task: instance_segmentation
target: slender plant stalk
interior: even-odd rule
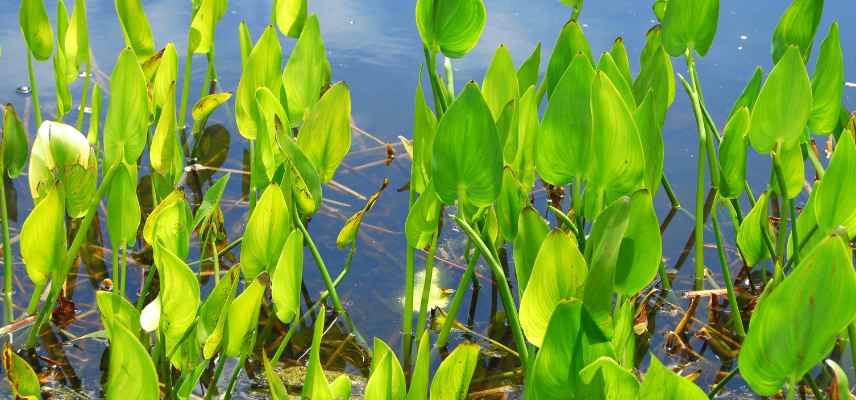
[[[848,338],[850,342],[851,360],[856,360],[856,322],[852,322],[847,328]]]
[[[337,314],[341,315],[348,328],[355,336],[359,343],[365,343],[364,339],[359,332],[342,304],[333,282],[331,278],[325,263],[322,258],[310,234],[306,228],[300,216],[295,214],[297,223],[305,238],[305,242],[309,248],[316,262],[316,264],[321,274]]]
[[[75,125],[77,130],[80,131],[82,130],[83,122],[83,118],[85,111],[89,95],[88,94],[91,84],[91,61],[87,61],[83,87],[81,97],[80,104],[80,108]],[[95,116],[93,117],[97,118],[100,116]]]
[[[121,285],[122,273],[119,267],[119,263],[120,251],[119,247],[113,246],[111,253],[112,267],[112,271],[113,275],[112,278],[117,289],[121,294],[123,298],[125,293],[120,291],[122,290]]]
[[[662,260],[658,266],[658,273],[664,290],[668,291],[672,291],[671,283],[665,268],[665,264]]]
[[[179,111],[177,126],[181,129],[185,128],[186,115],[188,100],[190,92],[191,71],[192,67],[193,51],[190,47],[190,34],[188,31],[188,45],[186,55],[186,62],[182,86],[182,94]]]
[[[439,117],[441,115],[446,111],[448,105],[436,70],[436,54],[432,53],[427,47],[423,47],[423,51],[427,67],[433,95],[434,95],[435,108]]]
[[[41,295],[44,291],[46,284],[38,284],[34,286],[29,303],[27,309],[27,315],[31,315],[35,313],[37,309]]]
[[[233,370],[226,390],[224,396],[224,400],[229,400],[232,398],[232,394],[240,372],[247,358],[247,353],[242,354],[238,363]]]
[[[217,361],[214,373],[212,377],[206,392],[204,399],[206,400],[210,400],[214,394],[217,390],[217,386],[224,367],[225,363],[227,357],[221,354]]]
[[[434,347],[439,348],[443,347],[447,344],[453,321],[456,317],[464,296],[467,287],[473,278],[475,266],[479,256],[479,250],[476,249],[468,260],[467,267],[459,282],[458,286],[455,292],[446,317],[437,337]]]
[[[421,295],[420,304],[415,337],[420,339],[426,327],[427,323],[428,305],[433,278],[434,260],[439,234],[439,227],[438,230],[434,232],[431,245],[428,251],[425,262],[425,272],[423,286]]]
[[[213,232],[209,231],[209,240],[211,252],[213,261],[214,271],[215,284],[219,282],[220,278],[220,267],[219,256],[215,241]]]
[[[215,56],[213,44],[212,43],[212,48],[206,55],[208,65],[206,75],[203,84],[200,96],[203,97],[211,92],[211,83],[217,81],[217,76],[215,66]]]
[[[677,209],[682,208],[678,198],[675,193],[667,177],[663,174],[661,178],[661,183],[664,190],[672,206],[672,208]]]
[[[37,82],[33,65],[33,57],[32,52],[28,50],[27,53],[27,59],[28,73],[30,82],[31,96],[33,103],[35,120],[36,124],[36,130],[42,123],[42,114],[40,108],[38,95]]]
[[[51,284],[51,289],[47,299],[40,310],[36,320],[33,325],[28,335],[25,348],[33,350],[42,327],[51,313],[55,305],[64,284],[67,275],[77,258],[81,247],[87,235],[87,233],[97,212],[98,206],[103,196],[104,196],[117,169],[118,164],[114,164],[105,175],[95,195],[91,198],[89,207],[75,235],[71,245],[65,256],[64,262],[58,275],[56,275],[59,279]]]
[[[447,82],[447,86],[448,92],[450,96],[454,97],[456,92],[455,88],[454,73],[454,69],[452,65],[451,59],[447,57],[444,57],[444,69],[446,77]]]
[[[740,369],[736,368],[731,371],[724,377],[718,382],[715,385],[709,393],[708,396],[709,399],[714,399],[716,396],[738,372]]]
[[[565,213],[549,204],[547,209],[554,213],[559,221],[570,228],[574,232],[575,238],[579,238],[581,235],[579,230],[577,226]]]
[[[120,247],[121,255],[121,262],[120,269],[121,273],[120,290],[120,295],[124,298],[126,294],[127,272],[127,244],[123,241]]]
[[[779,193],[786,206],[789,211],[792,252],[792,258],[799,264],[799,247],[800,242],[798,236],[798,232],[796,228],[796,212],[794,202],[787,194],[787,190],[784,178],[784,174],[781,163],[780,156],[777,151],[773,153],[772,161],[779,188]],[[784,264],[785,251],[782,248],[779,255],[780,263]],[[785,232],[784,218],[781,218],[779,225],[781,231]]]
[[[822,178],[825,174],[825,169],[814,150],[808,146],[809,145],[805,143],[801,143],[802,149],[807,155],[817,174],[818,178]]]
[[[501,266],[477,232],[461,217],[457,217],[456,220],[460,226],[474,242],[484,258],[488,261],[496,281],[494,285],[498,286],[501,299],[506,312],[506,316],[513,334],[519,354],[520,361],[524,371],[528,371],[528,350],[519,321],[516,307],[512,293],[504,272]]]
[[[720,225],[718,219],[718,195],[715,195],[711,213],[711,217],[721,268],[727,291],[728,300],[733,313],[732,318],[734,322],[734,328],[740,337],[744,337],[746,334],[743,324],[740,309],[737,300],[727,258],[724,252],[724,248]]]
[[[791,381],[786,384],[786,400],[795,400],[796,383],[792,381]]]
[[[13,286],[13,276],[14,272],[13,265],[13,256],[10,237],[6,195],[5,184],[5,168],[4,161],[0,155],[0,217],[2,217],[3,260],[4,266],[4,286],[5,322],[8,323],[13,320],[13,302],[12,298]]]
[[[142,287],[136,304],[136,308],[139,312],[144,306],[144,302],[148,292],[153,284],[153,279],[155,275],[156,268],[150,268],[146,276],[143,287]]]
[[[696,183],[695,226],[695,269],[694,286],[695,290],[703,290],[704,266],[704,224],[705,158],[707,151],[707,135],[705,123],[697,88],[689,83],[682,77],[680,77],[693,105],[693,110],[696,118],[699,144],[698,151]],[[689,49],[686,53],[687,66],[691,77],[695,76],[695,62]]]
[[[405,261],[406,259],[404,308],[402,317],[403,353],[409,356],[412,347],[413,331],[412,323],[413,317],[413,309],[415,277],[414,265],[415,253],[415,249],[408,244],[406,248]],[[412,207],[415,201],[415,191],[411,189],[408,194],[408,210]]]

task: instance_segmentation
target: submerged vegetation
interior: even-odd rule
[[[843,105],[844,63],[837,21],[817,40],[823,0],[793,0],[772,35],[772,71],[755,70],[725,121],[716,122],[708,110],[697,68],[714,41],[720,16],[718,0],[658,0],[652,5],[659,22],[649,30],[638,63],[632,63],[621,37],[596,58],[581,25],[583,0],[564,0],[572,17],[561,29],[547,64],[542,68],[540,43],[518,67],[506,46],[498,46],[481,83],[455,84],[453,64],[477,46],[488,14],[483,0],[417,0],[414,19],[423,43],[424,63],[418,76],[411,138],[400,138],[411,160],[407,220],[399,222],[406,240],[401,349],[360,333],[339,293],[358,251],[358,231],[390,182],[386,180],[342,226],[334,244],[348,255],[335,277],[308,228],[351,145],[351,95],[347,83],[333,81],[317,15],[308,13],[307,0],[274,0],[270,23],[256,40],[244,22],[239,27],[242,73],[234,94],[218,88],[214,36],[228,7],[227,0],[194,0],[182,79],[176,45],[157,46],[140,0],[116,0],[115,7],[126,45],[115,60],[102,124],[102,88],[91,82],[93,68],[85,0],[75,0],[72,12],[58,0],[55,26],[51,26],[43,0],[20,0],[20,26],[26,46],[36,134],[30,147],[28,126],[11,105],[4,107],[0,171],[15,180],[25,171],[34,205],[24,221],[17,241],[11,241],[5,192],[0,192],[4,252],[4,335],[3,366],[14,397],[41,398],[40,378],[31,365],[38,356],[39,340],[64,313],[70,276],[101,210],[112,248],[111,281],[94,295],[102,327],[83,338],[109,342],[104,398],[232,398],[242,368],[264,375],[271,398],[335,399],[357,397],[392,400],[465,399],[484,348],[477,342],[462,342],[449,349],[452,329],[470,329],[456,321],[468,287],[477,287],[476,265],[485,263],[503,312],[495,313],[508,341],[486,337],[493,348],[513,356],[508,379],[521,384],[524,397],[536,399],[702,399],[715,397],[734,376],[740,376],[757,395],[839,399],[850,398],[847,375],[831,355],[848,347],[856,360],[856,278],[850,241],[856,236],[856,120]],[[646,331],[648,298],[672,296],[673,273],[664,265],[662,228],[653,202],[661,186],[674,211],[682,207],[664,172],[663,124],[676,97],[686,94],[692,108],[698,139],[693,234],[685,251],[694,250],[693,296],[726,296],[725,330],[710,341],[738,362],[709,388],[668,368],[656,355],[637,352],[637,340]],[[191,204],[182,188],[188,172],[188,141],[203,141],[208,118],[218,107],[233,105],[238,132],[248,142],[247,200],[249,211],[241,237],[225,241],[222,201],[230,173],[216,179],[198,204]],[[322,340],[336,323],[370,358],[364,384],[343,373],[332,375],[320,356]],[[442,230],[459,229],[467,266],[451,296],[436,287],[435,258]],[[312,329],[307,361],[297,389],[275,368],[299,329]],[[57,113],[44,120],[33,63],[53,60]],[[32,298],[22,313],[12,305],[15,244],[32,287]],[[768,156],[771,173],[768,186],[755,193],[746,178],[749,153]],[[126,261],[139,240],[152,263],[136,291],[131,289]],[[315,264],[325,289],[313,303],[301,308],[305,263]],[[202,97],[189,104],[192,55],[204,54],[208,62]],[[713,236],[724,290],[704,265],[704,245]],[[741,274],[732,278],[724,237],[736,238]],[[826,164],[814,142],[822,137],[835,145]],[[693,305],[669,339],[681,345]],[[222,268],[220,259],[239,245],[239,262]],[[212,264],[210,289],[200,283],[202,263]],[[69,86],[82,75],[83,93],[75,102]],[[739,293],[734,282],[748,279],[754,293]],[[138,187],[140,169],[151,172],[145,189]],[[427,253],[419,280],[416,265],[419,252]],[[735,232],[725,232],[719,215],[727,215]],[[194,235],[200,259],[189,262]],[[672,62],[685,62],[687,74],[676,73]],[[811,75],[807,66],[813,48],[818,52]],[[281,40],[294,41],[290,54],[284,55]],[[544,190],[548,202],[536,202],[532,193]]]

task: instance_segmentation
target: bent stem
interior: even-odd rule
[[[459,282],[459,284],[456,290],[447,315],[441,328],[434,346],[436,348],[442,348],[447,344],[453,323],[456,317],[464,296],[467,287],[473,279],[475,266],[479,256],[479,250],[475,249],[473,253],[468,260],[467,267]],[[469,241],[467,246],[469,249]]]
[[[119,164],[118,163],[110,167],[96,193],[91,200],[86,213],[75,235],[71,245],[67,252],[63,263],[55,281],[51,285],[51,289],[47,299],[40,310],[36,320],[28,334],[25,346],[26,349],[33,349],[39,336],[41,329],[54,307],[64,284],[67,275],[77,258],[80,249],[87,235],[88,231],[97,212],[98,206],[102,197],[104,196],[115,173]]]
[[[91,61],[88,61],[86,65],[85,75],[84,79],[84,83],[81,96],[79,112],[77,118],[75,125],[77,130],[82,131],[83,119],[89,95],[88,94],[90,88],[91,82]],[[99,118],[96,115],[95,118]]]
[[[354,334],[359,343],[364,344],[365,340],[359,332],[342,304],[334,283],[315,243],[305,226],[300,216],[295,211],[295,215],[298,226],[304,236],[305,241],[311,252],[324,282],[337,314],[341,315],[345,322],[350,332]]]
[[[732,318],[734,322],[734,328],[741,337],[745,337],[746,333],[742,320],[740,309],[738,304],[730,271],[726,256],[724,252],[724,248],[720,225],[718,219],[718,194],[714,199],[711,215],[712,224],[715,235],[720,264],[727,291],[728,301],[733,313]]]
[[[524,371],[528,371],[528,361],[529,363],[528,351],[520,324],[517,311],[512,293],[502,267],[479,235],[461,216],[455,218],[460,227],[464,230],[477,247],[490,266],[496,281],[494,285],[498,286],[501,299],[507,315],[507,318],[515,340],[519,355],[520,361]]]
[[[682,207],[672,187],[664,173],[661,178],[661,183],[664,190],[671,204],[673,209],[678,209]]]
[[[36,130],[42,123],[42,116],[40,108],[38,95],[37,84],[35,73],[33,65],[33,57],[32,52],[28,50],[27,53],[27,59],[28,73],[30,82],[31,96],[33,103],[35,120],[36,124]]]
[[[436,54],[430,51],[427,47],[423,47],[423,51],[429,75],[433,95],[438,118],[443,114],[444,114],[447,108],[447,103],[439,77],[436,70]]]

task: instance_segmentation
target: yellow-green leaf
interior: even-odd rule
[[[292,37],[297,38],[302,31],[307,17],[307,0],[275,0],[274,11],[274,16],[277,26],[282,34]]]
[[[284,323],[290,323],[300,314],[300,291],[302,283],[303,263],[304,250],[303,245],[303,234],[298,230],[294,230],[288,236],[277,261],[276,266],[271,275],[271,293],[276,315],[279,320]]]
[[[155,44],[153,34],[148,20],[146,16],[140,0],[115,0],[115,7],[124,35],[126,46],[132,48],[134,53],[141,59],[145,59],[155,53]]]
[[[42,61],[47,60],[51,55],[53,51],[54,35],[47,14],[43,0],[24,0],[20,1],[19,18],[20,28],[26,43],[29,50],[37,60]]]
[[[450,58],[461,58],[476,46],[486,23],[486,9],[482,0],[417,0],[416,5],[416,24],[423,43],[433,54],[442,51],[444,55]]]
[[[304,120],[304,114],[311,109],[319,100],[322,88],[330,82],[332,69],[327,58],[317,15],[311,14],[307,19],[297,42],[289,57],[287,64],[282,75],[282,80],[288,100],[289,119],[294,122]],[[273,93],[279,93],[272,88]]]
[[[65,212],[65,204],[60,187],[54,187],[37,203],[25,220],[22,228],[20,240],[20,251],[30,280],[37,286],[44,286],[53,273],[65,263],[66,241]]]

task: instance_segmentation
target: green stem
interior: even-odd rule
[[[413,310],[412,312],[414,298],[415,272],[414,264],[415,262],[415,249],[408,244],[406,248],[406,261],[405,284],[404,306],[402,318],[403,352],[406,356],[410,354],[412,342],[413,325]],[[415,190],[408,190],[408,210],[412,207],[415,201]]]
[[[461,217],[457,217],[456,220],[459,225],[476,245],[482,255],[488,262],[492,270],[506,313],[506,317],[508,321],[514,337],[518,351],[521,364],[525,372],[528,371],[528,350],[519,321],[516,307],[512,293],[504,272],[499,262],[493,255],[478,233]]]
[[[661,182],[662,186],[670,201],[672,208],[677,209],[681,208],[681,205],[667,177],[663,174],[661,178]]]
[[[822,179],[825,174],[825,169],[821,162],[811,147],[810,149],[807,143],[801,143],[802,149],[807,155],[810,161],[815,169],[818,177]]]
[[[421,295],[419,312],[416,329],[416,338],[421,338],[427,324],[428,304],[432,285],[434,264],[434,259],[437,247],[437,243],[439,235],[439,227],[433,234],[432,242],[425,260],[425,272],[423,286]]]
[[[126,293],[127,273],[127,244],[123,241],[120,247],[121,255],[121,263],[120,267],[121,272],[120,291],[120,295],[124,298]]]
[[[71,245],[65,256],[64,263],[61,267],[60,273],[56,275],[58,279],[51,284],[51,289],[48,297],[46,301],[43,305],[28,335],[25,348],[30,349],[34,348],[37,339],[43,325],[46,321],[54,307],[64,284],[67,275],[77,258],[80,249],[87,235],[88,231],[97,212],[98,206],[102,198],[108,190],[111,180],[117,169],[118,164],[114,164],[108,171],[104,177],[95,195],[90,201],[89,207],[75,235]]]
[[[694,86],[689,84],[683,77],[679,77],[693,105],[693,109],[697,124],[698,138],[699,142],[698,151],[696,183],[695,226],[694,234],[695,234],[694,248],[695,252],[695,269],[694,286],[695,290],[703,290],[704,266],[704,218],[705,164],[705,156],[707,152],[707,135],[700,101],[697,90]],[[686,56],[687,64],[691,78],[695,75],[695,63],[693,59],[691,51],[687,51]]]
[[[570,228],[573,232],[576,238],[578,238],[581,236],[579,230],[576,225],[565,213],[551,205],[547,205],[548,209],[555,214],[559,221]]]
[[[191,74],[193,54],[193,51],[190,47],[190,34],[188,31],[188,46],[186,54],[186,62],[182,86],[182,96],[180,104],[177,126],[181,129],[185,128],[186,114],[190,88]]]
[[[217,390],[217,386],[224,367],[227,357],[221,354],[217,361],[214,374],[211,379],[204,398],[206,400],[210,400],[214,394]]]
[[[780,157],[777,151],[773,153],[772,161],[776,177],[779,187],[779,193],[786,205],[789,211],[791,239],[793,251],[791,257],[799,264],[799,247],[800,242],[798,236],[798,232],[796,228],[796,212],[793,200],[788,196]],[[784,218],[780,218],[779,228],[782,233],[780,233],[780,242],[781,238],[787,230],[785,229]],[[779,262],[784,266],[784,261],[785,251],[781,248],[779,256]]]
[[[436,54],[430,51],[427,47],[423,47],[423,51],[427,67],[433,95],[434,95],[435,108],[438,118],[445,113],[447,106],[446,98],[443,92],[442,86],[436,70]]]
[[[714,399],[715,397],[736,374],[737,374],[740,369],[736,368],[731,371],[722,379],[718,382],[716,384],[709,393],[708,396],[709,399]]]
[[[447,87],[449,95],[454,96],[456,92],[455,88],[454,75],[454,70],[451,61],[448,57],[444,57],[444,69],[446,77],[447,83]]]
[[[91,82],[91,62],[87,62],[84,80],[80,103],[80,109],[77,118],[75,126],[78,131],[82,131],[83,119],[88,99],[88,93],[90,88]],[[93,117],[98,118],[98,115]]]
[[[847,328],[848,337],[850,342],[851,360],[856,360],[856,322],[852,322]],[[856,361],[852,362],[856,363]]]
[[[668,291],[672,290],[670,281],[667,272],[665,268],[665,263],[661,260],[658,267],[658,273],[660,277],[662,285],[664,290]]]
[[[795,382],[791,381],[791,382],[786,383],[786,400],[794,400],[795,398],[796,385]]]
[[[724,246],[720,227],[718,219],[718,195],[715,195],[713,202],[711,213],[711,218],[716,240],[717,249],[721,268],[727,291],[728,300],[733,314],[732,318],[734,322],[734,328],[740,337],[745,337],[746,333],[743,324],[740,309],[737,300],[732,279],[730,273],[729,265],[724,250]]]
[[[5,320],[8,324],[13,318],[12,313],[13,305],[12,301],[13,281],[13,265],[12,250],[9,229],[5,184],[5,177],[0,176],[0,217],[2,217],[3,262],[4,264],[4,290],[6,315]],[[5,168],[2,158],[0,161],[0,174],[4,174]]]
[[[299,228],[302,232],[305,238],[305,242],[309,248],[316,262],[318,268],[334,306],[335,311],[343,318],[348,328],[355,336],[359,343],[365,343],[365,341],[359,332],[342,304],[333,282],[331,278],[325,263],[322,258],[314,241],[305,226],[299,214],[295,213],[296,220]]]
[[[214,233],[211,231],[208,232],[209,240],[211,252],[213,261],[214,271],[215,284],[219,282],[220,278],[220,267],[219,256],[218,252],[214,238]]]
[[[212,44],[211,50],[206,54],[207,62],[207,70],[204,82],[202,88],[200,96],[203,97],[211,92],[211,82],[217,82],[217,76],[215,66],[215,57],[214,48]]]
[[[467,287],[473,278],[475,266],[479,256],[479,250],[476,249],[470,257],[467,263],[467,267],[459,282],[457,289],[456,289],[445,320],[438,334],[434,347],[439,348],[443,347],[447,344],[449,336],[454,320],[457,316],[458,311],[462,302]]]
[[[30,301],[29,301],[27,309],[27,315],[31,315],[35,313],[39,304],[40,298],[47,284],[43,283],[41,284],[36,284],[31,295]]]
[[[224,400],[230,400],[232,397],[232,393],[234,389],[238,376],[247,358],[247,354],[242,354],[240,358],[239,363],[237,364],[232,372],[226,391],[224,396]]]
[[[154,268],[150,268],[146,276],[143,287],[142,287],[136,304],[136,308],[139,312],[145,306],[144,302],[148,292],[153,284],[153,279],[155,275],[156,270]]]
[[[33,103],[35,120],[36,124],[36,130],[40,127],[42,123],[42,116],[39,103],[38,93],[37,86],[37,82],[33,65],[33,56],[31,51],[27,51],[27,59],[28,73],[30,82],[31,96]]]

